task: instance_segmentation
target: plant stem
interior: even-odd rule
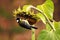
[[[44,13],[42,13],[44,12],[39,9],[31,5],[27,8],[26,12],[27,10],[27,12],[32,8],[33,8],[42,14],[45,18],[48,24],[50,25],[51,29],[53,29],[54,32],[55,30],[55,29],[53,25],[48,18]]]
[[[35,40],[35,29],[32,28],[32,40]]]
[[[53,29],[54,32],[55,30],[55,29],[53,25],[46,15],[42,13],[42,14],[45,18],[48,24],[50,25],[51,29]]]

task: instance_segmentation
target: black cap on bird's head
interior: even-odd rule
[[[20,19],[21,18],[16,18],[16,20],[19,24]]]
[[[16,20],[20,20],[20,18],[16,18]]]

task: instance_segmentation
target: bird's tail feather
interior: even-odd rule
[[[38,29],[37,27],[33,27],[31,28]]]

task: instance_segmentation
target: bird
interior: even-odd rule
[[[19,16],[18,18],[16,18],[17,23],[22,27],[30,30],[33,28],[34,29],[38,29],[38,28],[31,25],[30,25],[28,21],[20,18]]]

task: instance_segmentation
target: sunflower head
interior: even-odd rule
[[[13,11],[14,14],[12,15],[16,18],[20,17],[18,18],[22,19],[27,20],[31,25],[36,23],[36,22],[38,18],[36,15],[35,13],[34,15],[34,11],[30,11],[28,12],[21,10],[20,6],[18,9]]]

